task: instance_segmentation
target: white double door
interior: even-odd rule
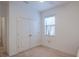
[[[34,24],[32,24],[32,20],[22,17],[18,17],[16,23],[16,28],[17,26],[16,30],[17,29],[16,33],[17,31],[17,43],[16,41],[17,45],[17,52],[21,52],[30,48],[31,48],[31,41],[32,37],[31,39],[32,35],[31,30],[32,26],[30,26]]]

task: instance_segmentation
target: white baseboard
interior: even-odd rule
[[[75,57],[77,57],[75,55],[71,54],[68,53],[60,50],[56,48],[51,47],[44,44],[41,45],[45,47],[46,47],[57,50],[58,51],[59,51],[72,56]]]

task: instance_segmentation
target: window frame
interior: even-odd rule
[[[54,25],[45,25],[45,23],[44,24],[44,34],[46,36],[54,37],[56,34],[56,18],[55,14],[53,15],[45,16],[44,19],[44,23],[45,21],[45,18],[53,17],[54,15],[55,19],[55,24]],[[53,35],[46,34],[46,32],[45,31],[47,31],[47,29],[45,30],[45,27],[47,26],[54,26],[55,28],[55,34]]]

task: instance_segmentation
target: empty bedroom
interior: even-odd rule
[[[0,1],[0,57],[78,57],[79,55],[79,1]]]

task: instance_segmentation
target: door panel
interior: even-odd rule
[[[30,24],[28,19],[19,17],[16,22],[17,26],[17,51],[19,52],[23,51],[27,49],[29,49],[29,43],[30,45],[29,41],[30,43],[29,38],[29,32],[30,34],[29,26],[30,28],[29,24]]]

